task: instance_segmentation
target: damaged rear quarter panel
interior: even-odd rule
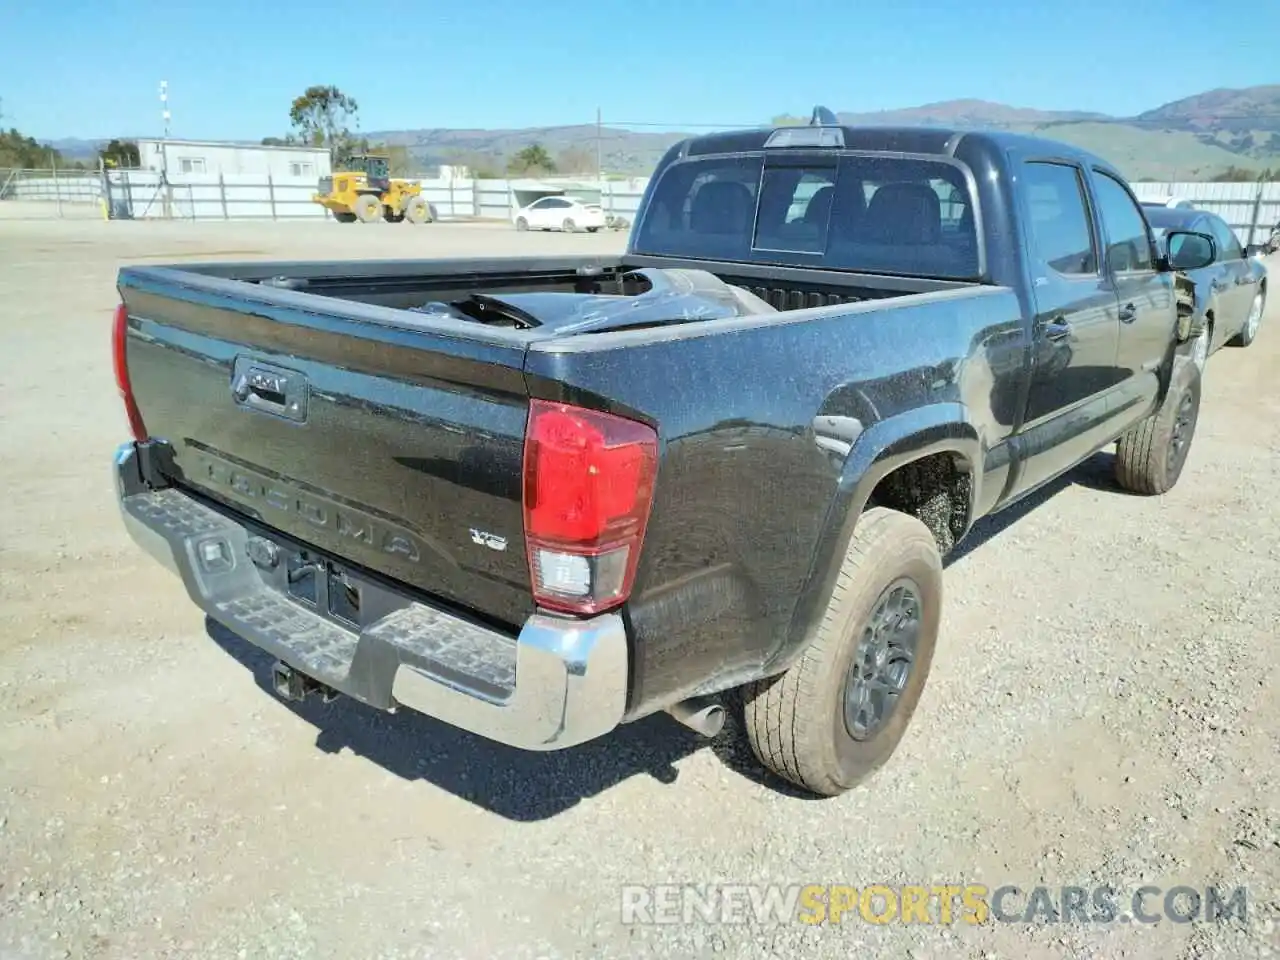
[[[581,336],[531,346],[525,369],[531,395],[601,406],[657,425],[662,446],[656,493],[629,612],[634,642],[630,718],[695,693],[736,686],[788,655],[808,632],[814,611],[800,604],[827,575],[864,472],[854,452],[875,444],[900,457],[937,439],[934,434],[898,434],[899,429],[937,428],[901,414],[928,408],[956,418],[956,446],[981,465],[985,452],[1010,434],[1024,367],[1025,338],[1017,296],[1004,287],[972,288],[747,318]]]

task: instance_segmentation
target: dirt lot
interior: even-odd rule
[[[1100,455],[1031,503],[985,524],[948,567],[945,629],[923,706],[897,758],[867,787],[835,801],[803,800],[763,777],[732,730],[710,745],[660,716],[563,755],[521,755],[420,717],[380,715],[349,702],[291,708],[264,689],[268,660],[198,615],[175,580],[126,541],[113,501],[108,459],[127,431],[111,378],[108,330],[118,264],[196,258],[401,257],[619,249],[621,236],[520,235],[498,227],[0,222],[0,611],[0,958],[136,958],[769,956],[962,958],[1271,956],[1280,953],[1280,507],[1280,296],[1253,347],[1212,357],[1197,439],[1180,486],[1160,500],[1124,496],[1110,483],[1110,454]],[[679,882],[802,884],[1116,885],[1124,908],[1137,885],[1249,888],[1246,923],[870,925],[851,912],[840,925],[623,925],[620,885]]]

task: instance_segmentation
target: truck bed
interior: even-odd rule
[[[973,285],[963,282],[745,264],[635,256],[612,258],[574,257],[553,259],[531,258],[499,258],[483,260],[295,262],[190,264],[176,268],[182,273],[287,289],[308,294],[397,309],[416,308],[427,302],[458,300],[476,293],[493,294],[559,293],[635,295],[640,288],[622,280],[632,271],[643,268],[704,269],[728,283],[744,287],[780,311],[956,289]]]
[[[777,654],[814,558],[826,514],[838,492],[843,460],[857,434],[902,411],[972,399],[974,409],[988,409],[990,393],[1016,395],[1018,386],[991,379],[1021,376],[1022,308],[1009,288],[819,271],[641,258],[518,259],[484,261],[224,264],[124,268],[119,287],[128,316],[127,363],[141,419],[168,452],[156,468],[179,489],[255,521],[369,576],[380,577],[512,635],[536,612],[523,530],[522,459],[531,400],[564,401],[626,416],[657,428],[661,446],[655,497],[629,609],[633,643],[629,711],[642,714],[679,696],[690,677],[723,679],[752,673]],[[767,303],[743,312],[628,317],[623,300],[643,301],[626,272],[654,267],[708,271]],[[528,326],[420,311],[424,304],[465,301],[477,294],[524,305],[538,322]],[[865,315],[900,311],[900,323],[864,326]],[[973,427],[996,443],[1006,426],[982,423]],[[964,365],[977,337],[984,363]],[[599,311],[562,309],[568,301],[596,303]],[[567,301],[519,300],[577,293]]]

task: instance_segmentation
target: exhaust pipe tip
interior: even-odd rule
[[[724,705],[717,700],[705,697],[695,697],[672,705],[666,711],[677,721],[705,737],[712,738],[718,735],[723,729],[726,718]]]

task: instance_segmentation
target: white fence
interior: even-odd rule
[[[1280,182],[1257,183],[1175,182],[1136,182],[1131,185],[1140,200],[1155,200],[1172,196],[1187,199],[1195,206],[1218,215],[1233,228],[1242,244],[1255,246],[1266,242],[1272,229],[1280,220]]]
[[[102,208],[102,215],[115,219],[321,219],[327,216],[325,209],[311,200],[318,186],[314,178],[265,178],[254,175],[170,175],[167,184],[158,172],[138,170],[109,170],[102,173],[79,171],[0,171],[0,200],[43,201],[52,204],[91,204]],[[517,206],[514,180],[447,180],[411,177],[442,218],[475,218],[508,219]],[[607,213],[633,218],[648,179],[565,185],[570,193],[585,193],[591,200],[598,198]]]
[[[263,178],[253,175],[184,175],[164,184],[158,172],[109,170],[104,173],[80,171],[0,171],[0,200],[46,201],[58,208],[91,206],[116,219],[322,219],[328,214],[312,200],[317,184],[310,178]],[[1265,243],[1272,227],[1280,221],[1280,182],[1264,183],[1179,182],[1175,183],[1135,182],[1132,186],[1140,199],[1178,196],[1219,215],[1234,228],[1243,245]],[[515,208],[519,181],[408,178],[420,184],[424,195],[443,218],[508,219]],[[599,200],[606,213],[633,218],[648,181],[646,177],[627,180],[562,184],[568,191]]]

